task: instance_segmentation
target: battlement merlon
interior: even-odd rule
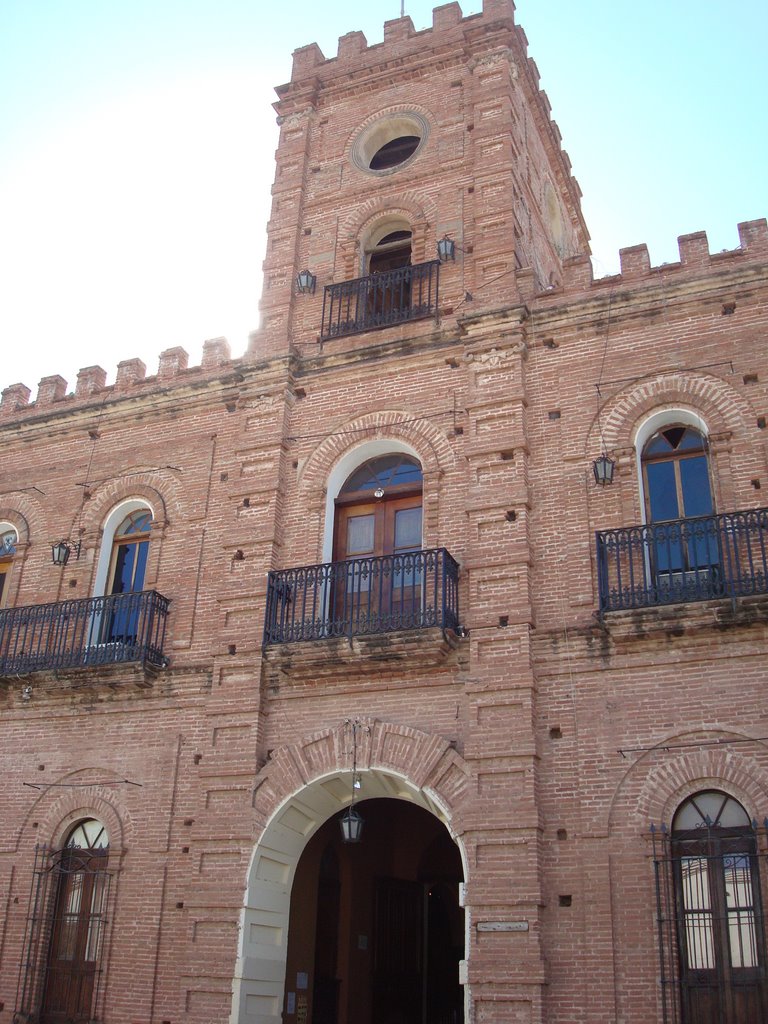
[[[588,255],[582,254],[563,260],[563,279],[560,286],[541,292],[536,290],[535,276],[530,268],[522,268],[516,275],[523,301],[529,302],[536,298],[560,302],[564,294],[571,294],[618,284],[657,280],[660,274],[669,275],[713,271],[726,261],[743,260],[768,261],[768,219],[762,218],[737,224],[740,245],[733,250],[710,251],[706,232],[701,231],[678,236],[679,261],[652,267],[647,244],[643,243],[620,249],[620,273],[597,279],[593,276],[592,264]]]
[[[384,38],[382,43],[368,45],[365,35],[359,31],[349,32],[339,38],[336,58],[326,58],[316,42],[295,49],[290,82],[277,88],[277,92],[282,97],[302,89],[308,80],[319,79],[323,81],[345,76],[360,69],[362,65],[371,63],[370,57],[375,57],[377,63],[385,62],[396,55],[399,60],[411,50],[416,56],[435,46],[434,34],[458,38],[467,29],[475,30],[500,23],[510,30],[514,25],[514,3],[510,0],[484,0],[482,12],[464,17],[460,5],[454,2],[433,9],[433,23],[430,29],[416,31],[410,16],[384,22]]]
[[[0,398],[0,419],[5,420],[33,405],[37,411],[59,404],[67,399],[75,401],[87,399],[100,395],[125,393],[151,379],[146,377],[146,365],[138,357],[119,361],[114,385],[106,385],[107,373],[101,366],[84,367],[78,372],[74,395],[67,393],[68,382],[58,374],[46,376],[40,380],[35,401],[30,404],[31,390],[22,383],[13,384],[3,389]],[[156,380],[164,385],[177,380],[185,380],[196,373],[203,377],[232,361],[230,347],[226,338],[218,337],[204,342],[201,365],[189,367],[189,357],[185,349],[179,346],[167,349],[160,353]]]
[[[441,62],[452,52],[454,60],[475,68],[503,56],[509,61],[511,72],[526,92],[554,168],[559,167],[559,188],[573,220],[577,223],[581,250],[589,252],[589,233],[580,206],[582,192],[576,179],[557,124],[553,119],[548,97],[540,87],[540,75],[535,63],[527,54],[528,41],[524,31],[514,20],[515,4],[510,0],[484,0],[482,12],[464,17],[459,3],[450,3],[434,9],[432,28],[416,31],[409,16],[385,22],[383,42],[369,45],[363,32],[353,31],[339,37],[336,58],[326,58],[316,42],[294,50],[291,81],[276,88],[278,99],[274,104],[279,124],[292,121],[293,116],[305,116],[316,109],[322,93],[328,98],[334,89],[347,90],[353,80],[356,89],[362,88],[368,75],[374,84],[394,60],[399,74],[405,74],[406,67],[427,73],[438,55]]]

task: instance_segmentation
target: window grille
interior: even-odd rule
[[[665,825],[651,827],[656,896],[656,909],[663,1024],[760,1024],[768,1019],[768,986],[766,979],[765,895],[768,891],[768,821],[760,828],[755,820],[748,827],[724,828],[706,822],[695,829],[670,832]]]
[[[48,1018],[97,1022],[103,1019],[103,988],[105,957],[112,911],[112,873],[108,870],[106,854],[94,856],[94,851],[70,847],[54,850],[44,844],[36,847],[18,983],[14,1024],[45,1024]],[[59,956],[53,957],[54,944]]]

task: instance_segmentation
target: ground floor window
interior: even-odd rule
[[[763,1024],[768,1018],[768,987],[766,980],[765,906],[766,830],[750,819],[742,805],[722,791],[712,790],[695,793],[678,808],[670,829],[653,830],[662,978],[667,1019],[680,1024]]]
[[[18,1019],[43,1024],[80,1024],[100,1020],[104,956],[110,904],[109,840],[105,826],[95,819],[85,819],[72,828],[60,850],[44,846],[37,847],[25,941],[25,955],[21,967],[17,1005]]]

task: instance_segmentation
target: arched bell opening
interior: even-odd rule
[[[441,1024],[462,1024],[464,1002],[458,967],[464,956],[464,913],[458,902],[463,873],[460,853],[444,825],[428,811],[398,799],[362,800],[356,805],[365,822],[363,840],[357,844],[344,844],[336,815],[325,822],[307,844],[298,863],[291,893],[283,1016],[288,1024]]]

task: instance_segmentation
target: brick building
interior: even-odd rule
[[[435,9],[433,28],[416,34],[408,17],[386,22],[383,44],[369,47],[361,32],[344,35],[332,60],[313,45],[295,51],[292,81],[278,89],[279,142],[260,327],[243,358],[233,359],[223,338],[207,342],[199,368],[179,348],[163,351],[156,376],[129,358],[109,387],[101,367],[82,369],[72,395],[61,377],[43,377],[34,402],[24,384],[5,388],[0,406],[0,721],[2,728],[0,1022],[103,1021],[107,1024],[544,1024],[758,1024],[768,1018],[764,911],[768,757],[764,687],[768,584],[766,433],[768,227],[764,220],[739,225],[740,248],[710,255],[704,233],[681,237],[679,263],[652,268],[644,245],[622,250],[620,275],[593,281],[579,190],[509,0],[485,0],[482,14],[464,18],[456,2]],[[343,842],[339,822],[364,826],[360,842]]]

